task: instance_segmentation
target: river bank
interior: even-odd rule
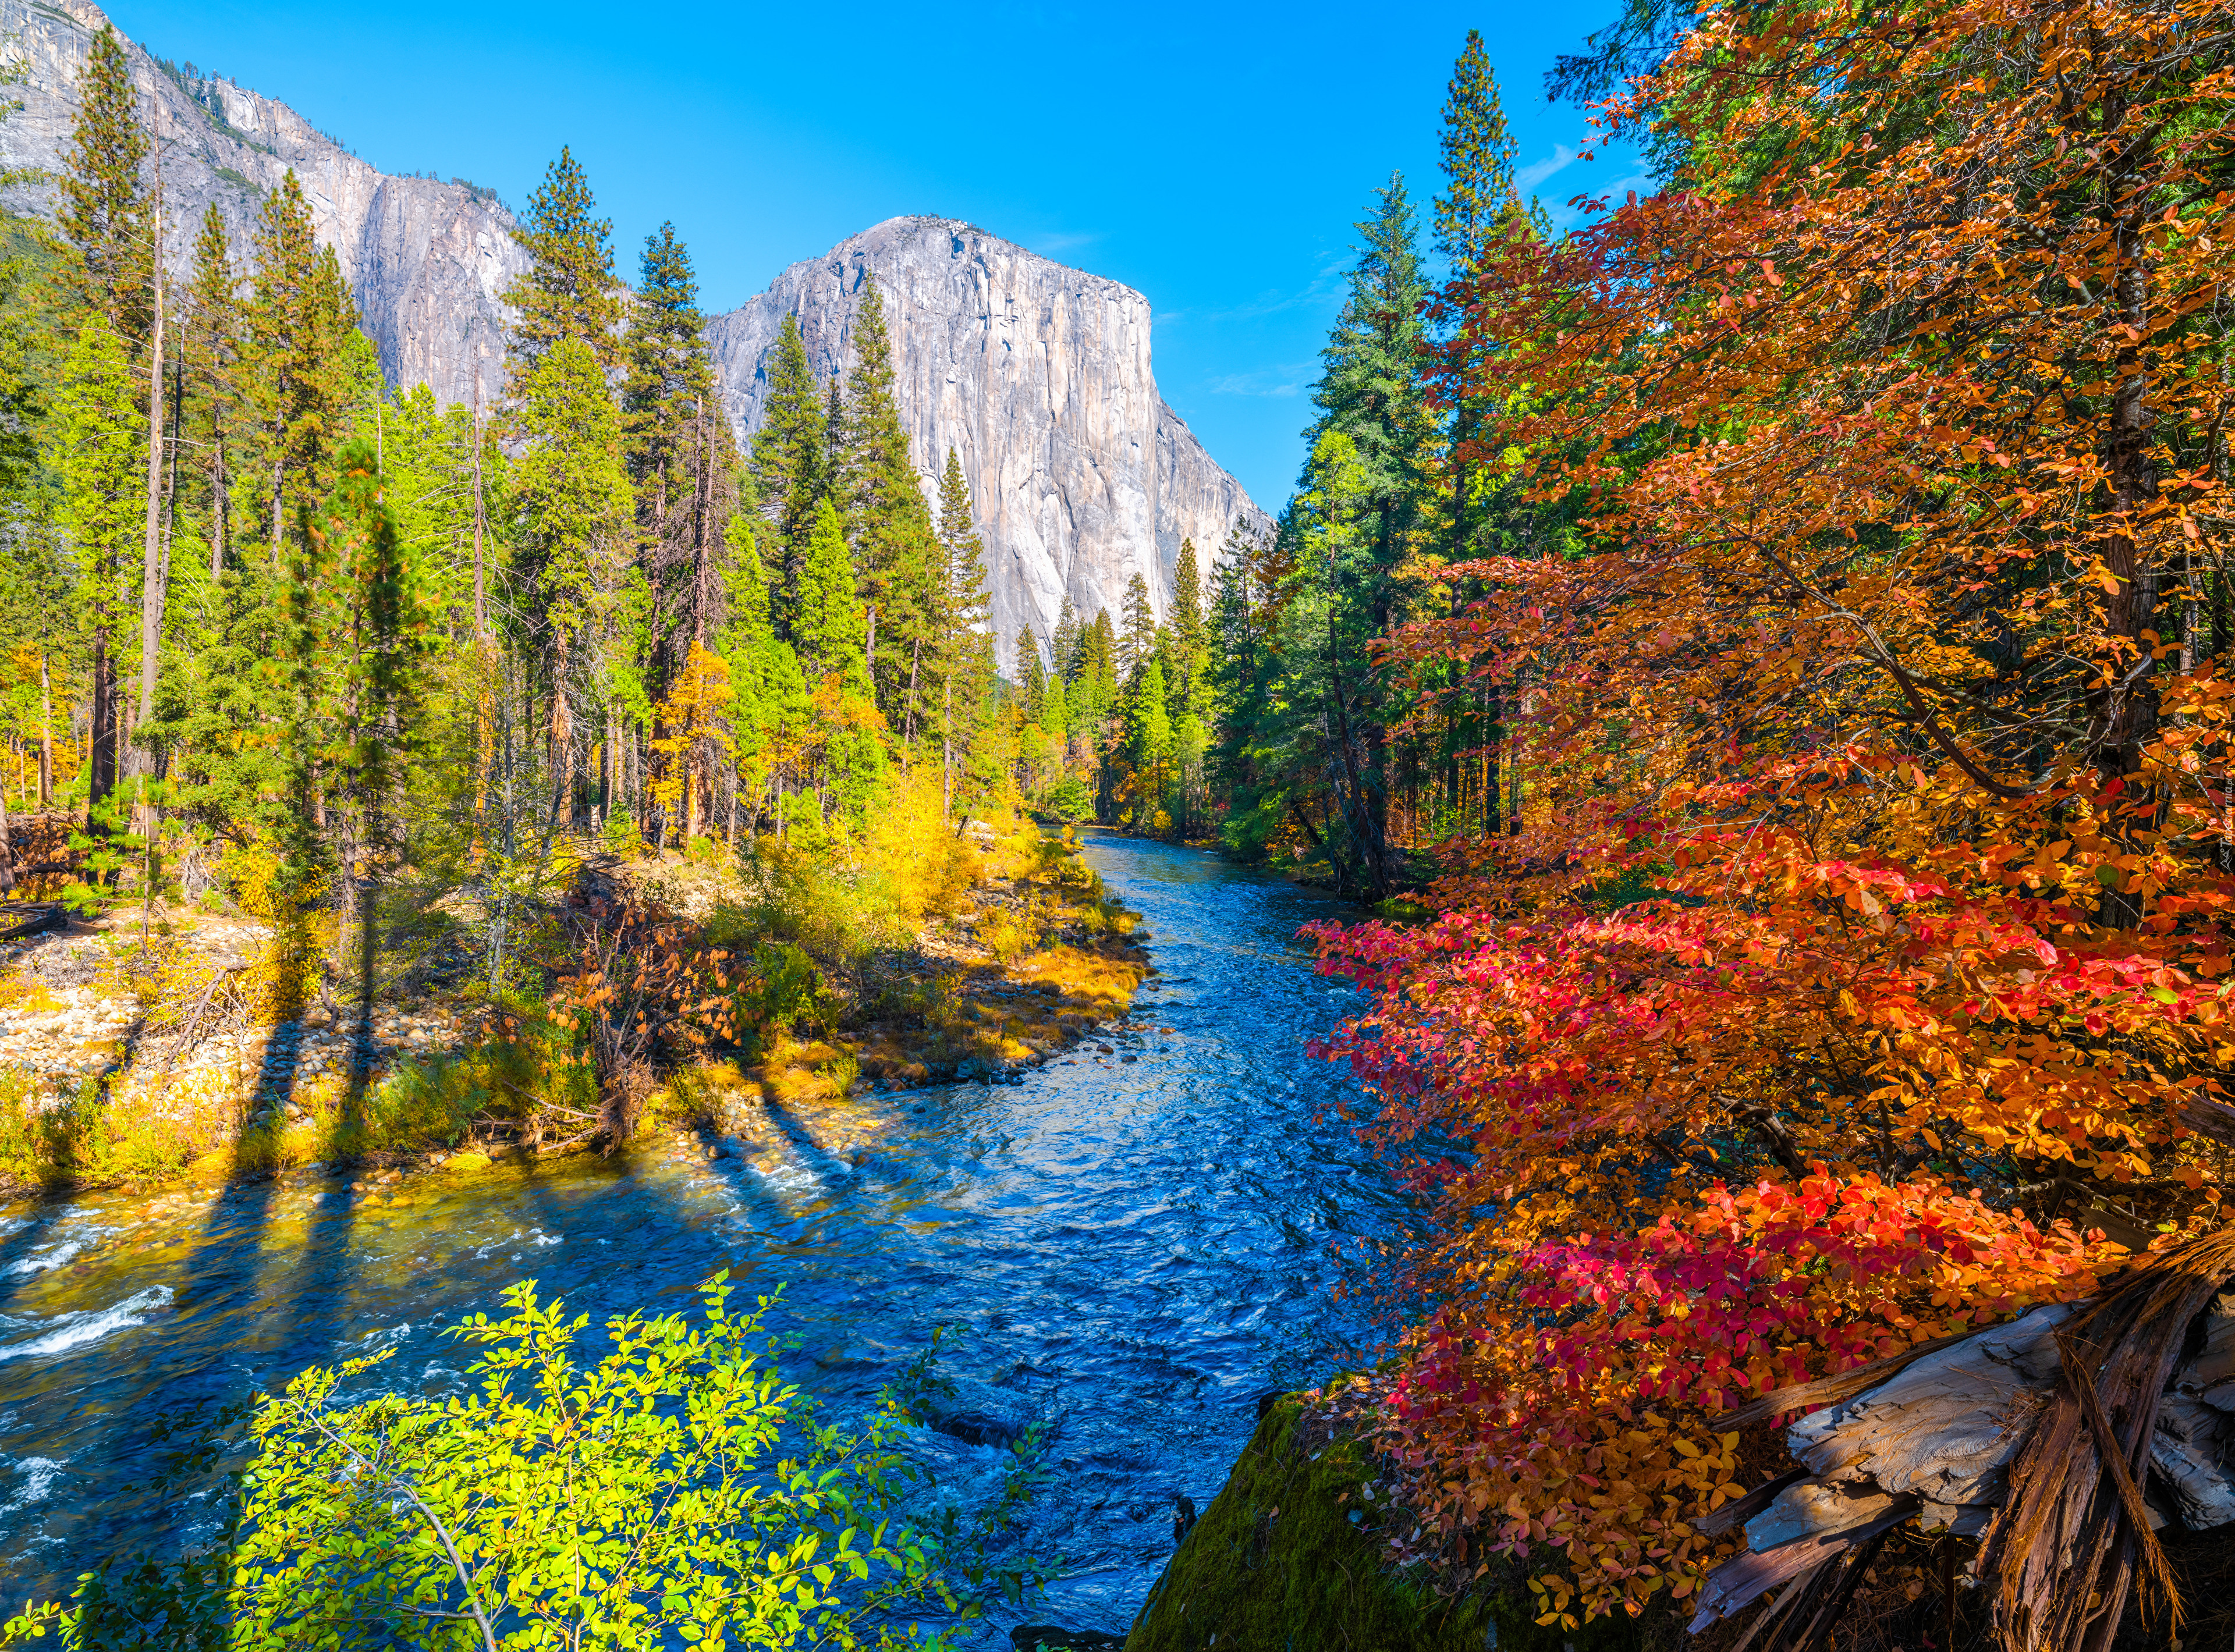
[[[461,1363],[442,1330],[524,1276],[589,1316],[675,1305],[718,1268],[754,1295],[783,1293],[777,1323],[799,1343],[784,1368],[841,1419],[867,1413],[939,1338],[941,1367],[968,1393],[999,1396],[1013,1426],[1041,1426],[1033,1453],[914,1426],[903,1444],[940,1500],[995,1510],[1013,1472],[1034,1476],[1032,1496],[1005,1514],[1004,1553],[1045,1557],[1056,1572],[1036,1603],[992,1601],[967,1646],[1006,1649],[1011,1627],[1052,1622],[1122,1635],[1171,1554],[1174,1498],[1209,1504],[1255,1426],[1255,1396],[1318,1382],[1368,1360],[1376,1338],[1357,1247],[1406,1231],[1408,1201],[1332,1111],[1353,1095],[1345,1075],[1303,1050],[1351,1001],[1347,987],[1314,974],[1294,933],[1332,908],[1270,875],[1171,847],[1086,834],[1081,856],[1138,923],[1152,967],[1124,1014],[1003,1083],[980,1079],[765,1109],[766,1135],[751,1144],[697,1130],[650,1136],[613,1155],[497,1162],[462,1175],[292,1170],[254,1182],[51,1197],[0,1209],[0,1566],[21,1593],[54,1595],[100,1556],[193,1543],[206,1508],[193,1488],[149,1494],[170,1458],[244,1393],[281,1385],[303,1367],[394,1349],[387,1371],[439,1391]]]
[[[0,1197],[251,1178],[311,1165],[471,1169],[513,1157],[556,1157],[613,1144],[580,1058],[580,1028],[551,1013],[540,992],[489,993],[461,969],[394,992],[377,1004],[361,1068],[357,1019],[319,972],[287,958],[282,935],[252,916],[155,904],[0,945]],[[746,1046],[671,1065],[649,1092],[632,1128],[739,1131],[766,1105],[826,1105],[858,1092],[1010,1074],[1046,1059],[1125,1012],[1148,967],[1134,919],[1078,860],[1076,842],[973,824],[956,894],[901,947],[875,957],[874,986],[846,994],[806,982],[807,1013],[763,1029]],[[650,856],[585,864],[583,870],[676,921],[691,946],[707,951],[749,892],[734,865]]]

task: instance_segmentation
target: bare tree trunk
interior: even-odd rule
[[[39,658],[42,716],[38,771],[38,796],[41,810],[52,806],[54,776],[52,714],[52,698],[49,659],[43,648]]]
[[[224,450],[220,435],[213,439],[211,579],[213,584],[222,577],[225,558],[226,499]]]
[[[115,691],[107,617],[97,620],[93,642],[91,700],[88,709],[88,821],[114,788],[115,778]]]
[[[563,684],[554,683],[550,731],[551,748],[555,772],[554,820],[562,830],[571,827],[573,816],[573,724]]]

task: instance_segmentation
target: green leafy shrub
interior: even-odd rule
[[[1076,823],[1090,819],[1095,811],[1092,794],[1083,780],[1076,775],[1067,775],[1043,795],[1042,806],[1059,819]]]
[[[77,1184],[161,1181],[179,1173],[209,1143],[147,1113],[144,1107],[115,1105],[97,1076],[82,1079],[75,1094],[42,1107],[28,1074],[19,1068],[0,1072],[0,1185],[56,1188]]]
[[[511,1288],[503,1319],[475,1315],[451,1333],[481,1349],[469,1395],[440,1400],[395,1393],[344,1406],[335,1396],[386,1355],[304,1372],[282,1394],[259,1397],[248,1426],[252,1454],[239,1481],[229,1559],[220,1605],[234,1652],[311,1648],[578,1649],[855,1647],[891,1637],[865,1627],[876,1616],[909,1600],[961,1609],[940,1577],[934,1551],[888,1511],[906,1472],[888,1450],[884,1420],[856,1438],[816,1423],[811,1404],[777,1374],[762,1319],[772,1299],[737,1314],[721,1275],[703,1288],[703,1323],[630,1314],[607,1322],[611,1352],[593,1365],[578,1361],[573,1347],[587,1321],[538,1301],[531,1281]],[[0,1630],[0,1644],[58,1632],[63,1649],[91,1648],[88,1577],[72,1604],[29,1608]],[[171,1604],[176,1621],[209,1622],[206,1602]]]

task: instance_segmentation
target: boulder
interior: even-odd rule
[[[938,1432],[971,1445],[1008,1447],[1022,1439],[1039,1415],[1028,1395],[967,1377],[950,1380],[943,1390],[928,1394],[922,1407],[927,1423]]]

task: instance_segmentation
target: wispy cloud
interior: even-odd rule
[[[1153,319],[1159,324],[1183,321],[1223,324],[1254,320],[1299,310],[1325,307],[1340,296],[1343,287],[1350,255],[1338,252],[1322,254],[1321,268],[1305,285],[1291,291],[1271,290],[1241,303],[1214,310],[1157,311]]]
[[[1054,231],[1026,238],[1025,244],[1032,251],[1046,255],[1059,253],[1091,245],[1103,239],[1102,232],[1073,232]]]
[[[1525,195],[1536,189],[1537,186],[1572,164],[1578,159],[1578,152],[1564,144],[1557,144],[1550,155],[1533,162],[1517,171],[1513,177],[1517,193]]]
[[[1266,398],[1291,397],[1303,393],[1316,363],[1310,361],[1275,364],[1208,380],[1205,388],[1212,394]]]

